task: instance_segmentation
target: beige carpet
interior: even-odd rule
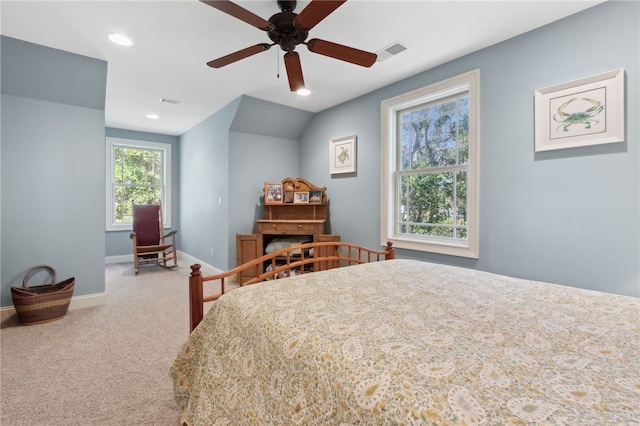
[[[173,360],[188,335],[188,280],[189,266],[183,265],[172,271],[154,265],[141,267],[139,275],[133,275],[133,264],[115,264],[106,266],[106,281],[107,303],[99,307],[71,310],[62,318],[52,322],[29,326],[21,326],[15,316],[4,322],[0,331],[1,363],[0,423],[4,426],[27,425],[179,425],[180,416],[173,398],[172,385],[168,372]],[[203,269],[203,273],[210,274],[215,271]]]

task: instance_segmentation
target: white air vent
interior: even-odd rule
[[[376,51],[377,57],[377,61],[382,62],[389,58],[398,54],[407,49],[408,48],[399,42],[396,42],[384,48],[377,52]]]
[[[180,103],[180,101],[172,99],[166,98],[162,97],[164,98],[160,98],[159,101],[161,103],[168,103],[176,105]]]

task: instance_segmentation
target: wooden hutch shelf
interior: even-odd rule
[[[326,187],[318,187],[302,178],[286,178],[281,183],[269,184],[265,185],[265,195],[263,205],[263,218],[255,221],[255,234],[238,234],[236,238],[236,265],[240,265],[263,255],[269,244],[275,239],[290,236],[305,236],[314,241],[340,241],[340,237],[326,234],[329,215]],[[238,279],[239,284],[258,275],[262,270],[244,272]],[[274,201],[268,200],[267,193],[270,189],[277,194]],[[308,202],[295,202],[297,195]]]

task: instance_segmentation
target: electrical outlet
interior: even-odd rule
[[[214,257],[214,248],[211,248],[211,257]]]

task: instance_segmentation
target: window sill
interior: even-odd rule
[[[389,241],[393,242],[393,247],[396,248],[427,252],[475,259],[479,258],[479,250],[470,243],[457,243],[452,241],[443,242],[425,241],[407,238],[401,238],[397,237],[393,237],[387,238],[383,241]]]

